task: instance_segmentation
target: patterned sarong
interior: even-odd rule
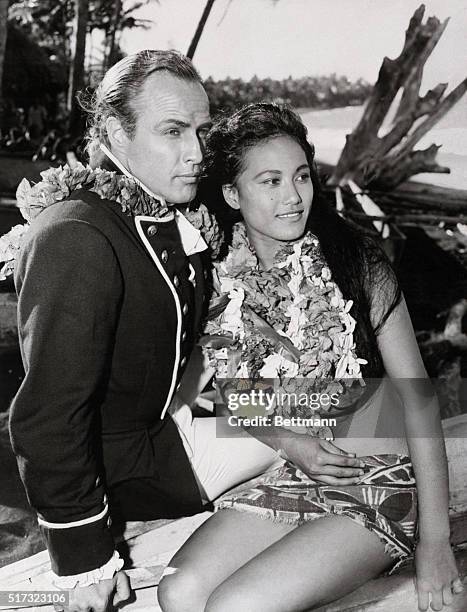
[[[385,545],[385,550],[396,562],[391,572],[414,553],[417,525],[417,491],[410,458],[402,455],[387,454],[359,457],[365,464],[364,473],[357,484],[344,486],[327,485],[310,479],[297,468],[288,462],[256,479],[247,487],[239,486],[221,497],[215,504],[217,510],[229,508],[241,511],[254,513],[263,518],[300,525],[332,514],[346,516],[378,535]]]

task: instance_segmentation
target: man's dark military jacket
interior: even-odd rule
[[[18,295],[18,326],[26,376],[11,408],[11,438],[30,503],[35,508],[48,546],[54,571],[60,575],[77,574],[104,565],[111,557],[115,546],[109,527],[113,501],[131,492],[132,499],[121,500],[123,519],[145,519],[194,513],[201,509],[201,501],[189,462],[172,419],[164,414],[175,392],[190,353],[202,312],[204,281],[200,255],[185,256],[175,221],[158,221],[150,217],[125,215],[117,203],[102,200],[92,192],[81,190],[72,194],[68,200],[48,207],[33,221],[17,264],[15,278]],[[142,483],[153,496],[136,499]],[[145,509],[138,513],[139,501]]]

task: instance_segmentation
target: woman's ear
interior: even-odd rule
[[[239,201],[238,188],[231,184],[227,184],[222,186],[223,195],[226,202],[230,207],[236,210],[240,209]]]

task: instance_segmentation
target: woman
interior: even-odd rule
[[[326,481],[326,470],[317,457],[320,447],[336,453],[325,441],[282,428],[259,427],[249,430],[288,460],[245,489],[231,491],[217,502],[218,511],[196,532],[173,558],[159,587],[159,600],[163,611],[280,611],[307,610],[342,596],[416,552],[418,607],[426,611],[431,596],[432,608],[440,611],[462,587],[449,541],[447,465],[436,400],[425,383],[427,376],[418,350],[407,309],[390,266],[379,250],[328,208],[321,194],[313,163],[314,153],[306,138],[306,128],[292,111],[274,104],[252,104],[217,123],[207,141],[207,187],[243,216],[243,223],[233,228],[233,245],[224,261],[215,266],[216,292],[226,308],[206,325],[213,339],[206,350],[220,377],[306,377],[320,380],[321,397],[337,393],[344,408],[336,430],[336,445],[360,457],[360,476],[345,482]],[[406,439],[395,434],[383,409],[387,402],[384,381],[356,412],[347,398],[356,385],[342,385],[335,379],[375,379],[384,375],[390,377],[402,400]],[[417,492],[419,541],[415,548]],[[359,438],[359,426],[372,423]],[[319,465],[322,476],[314,477]]]

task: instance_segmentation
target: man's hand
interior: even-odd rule
[[[309,477],[317,481],[332,485],[348,485],[357,483],[363,474],[364,463],[353,454],[344,451],[327,440],[298,434],[291,439],[285,450],[287,459],[294,464]]]
[[[103,580],[98,583],[85,587],[77,587],[69,591],[70,597],[69,604],[64,609],[57,604],[54,606],[56,610],[64,610],[64,612],[106,612],[110,609],[109,605],[110,601],[114,605],[129,598],[131,592],[128,578],[124,571],[120,571],[111,579]]]
[[[416,570],[416,584],[419,610],[426,611],[430,608],[430,595],[431,597],[431,610],[438,611],[442,610],[444,606],[450,606],[454,599],[454,595],[462,592],[463,586],[461,582],[453,553],[448,540],[442,541],[425,541],[421,538],[415,552]]]

